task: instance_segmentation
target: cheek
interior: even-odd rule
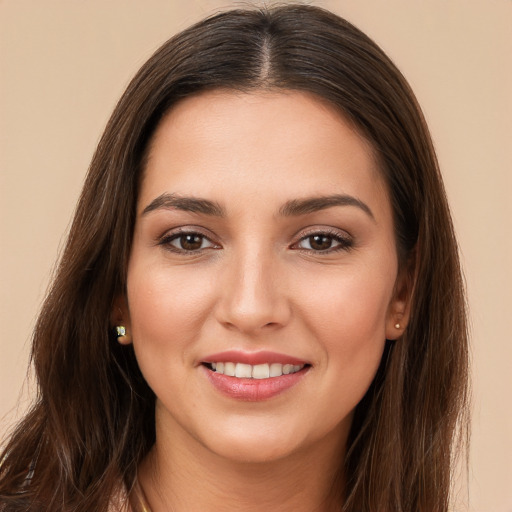
[[[346,341],[350,339],[366,340],[370,341],[375,338],[384,339],[387,313],[391,299],[394,281],[388,276],[363,271],[348,273],[341,272],[337,275],[316,275],[314,280],[316,293],[309,293],[306,289],[302,291],[303,301],[303,310],[309,319],[310,323],[320,329],[330,338],[333,334]]]
[[[189,386],[188,373],[193,361],[193,351],[205,322],[205,312],[211,309],[211,288],[207,281],[195,280],[182,269],[159,265],[148,265],[143,267],[134,265],[128,272],[127,290],[134,349],[139,367],[145,379],[158,398],[166,403],[166,408],[172,409],[177,396],[187,396],[190,407],[194,408],[194,398],[197,393],[191,392]]]
[[[324,280],[316,280],[317,288],[324,291],[320,294],[305,296],[303,311],[309,330],[313,331],[322,348],[322,354],[326,361],[327,375],[326,387],[342,391],[343,397],[350,402],[349,406],[355,406],[363,396],[373,379],[380,363],[385,345],[386,319],[394,282],[388,276],[363,273],[336,278],[331,277]]]
[[[172,361],[183,361],[194,344],[205,321],[205,313],[212,307],[212,291],[208,279],[204,280],[199,275],[191,281],[189,273],[179,269],[161,268],[152,265],[142,269],[134,265],[128,274],[128,299],[134,346],[142,369],[143,364],[151,358],[172,364]]]

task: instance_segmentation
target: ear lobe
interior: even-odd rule
[[[123,345],[127,345],[132,343],[131,330],[131,326],[129,310],[125,295],[118,295],[115,299],[112,308],[110,318],[110,324],[112,329],[115,330],[118,342]]]
[[[404,332],[408,322],[409,316],[408,307],[406,310],[405,305],[398,304],[393,305],[388,313],[388,317],[386,323],[386,340],[395,340],[399,338]]]
[[[412,264],[399,275],[396,282],[394,293],[388,309],[386,323],[386,339],[391,340],[396,340],[403,334],[409,321],[411,305],[415,280],[413,272],[410,271]]]

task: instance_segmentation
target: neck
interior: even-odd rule
[[[219,456],[201,444],[185,442],[174,432],[174,440],[158,433],[156,444],[139,468],[139,480],[151,508],[152,512],[186,512],[221,510],[225,512],[234,511],[255,512],[263,510],[305,512],[339,512],[342,507],[342,477],[340,469],[344,454],[345,437],[342,444],[334,439],[340,439],[338,431],[332,439],[324,439],[285,457],[267,462],[246,462]]]

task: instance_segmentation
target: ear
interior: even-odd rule
[[[120,344],[124,345],[128,345],[132,343],[132,334],[130,317],[128,305],[125,294],[123,294],[116,297],[113,304],[110,317],[110,324],[112,329],[117,330],[117,339]]]
[[[408,324],[410,316],[411,304],[414,289],[415,275],[413,268],[415,266],[411,263],[400,271],[396,281],[392,299],[388,308],[386,322],[386,340],[396,340],[403,334]]]

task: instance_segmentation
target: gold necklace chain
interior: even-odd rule
[[[143,490],[139,483],[138,479],[136,478],[133,488],[135,495],[137,503],[135,504],[136,508],[134,512],[152,512],[150,507],[148,503]]]

